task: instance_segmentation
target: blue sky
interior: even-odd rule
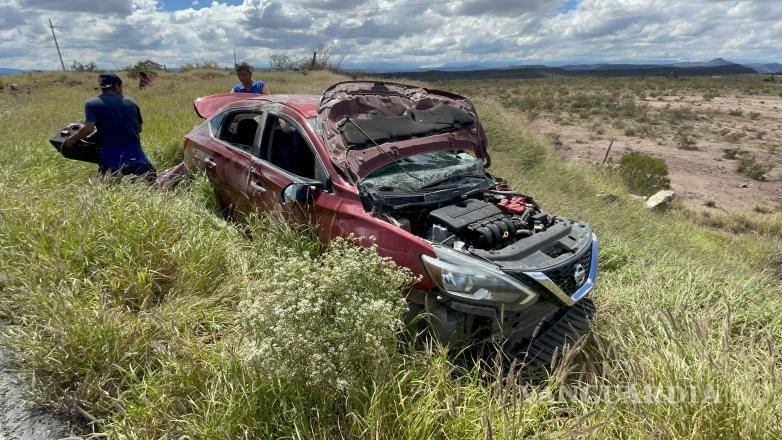
[[[173,11],[190,8],[198,8],[209,7],[213,0],[161,0],[159,3],[161,9],[167,11]],[[243,3],[243,0],[224,0],[220,2],[222,3],[230,5],[239,5]]]
[[[52,17],[66,64],[94,62],[106,67],[130,65],[141,59],[151,59],[170,66],[213,60],[229,66],[236,48],[239,58],[262,67],[272,55],[303,56],[312,52],[313,46],[328,51],[347,66],[427,66],[478,64],[504,65],[615,62],[646,62],[654,60],[699,61],[721,57],[738,62],[778,62],[782,56],[782,0],[246,0],[201,0],[194,6],[192,0],[0,0],[0,67],[55,69],[59,64],[46,19]]]
[[[562,3],[556,8],[558,12],[565,13],[576,9],[578,5],[578,0],[567,0]]]

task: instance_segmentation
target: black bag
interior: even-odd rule
[[[64,148],[63,144],[65,140],[80,129],[85,124],[82,122],[69,124],[51,137],[49,141],[62,156],[69,159],[93,163],[98,163],[100,148],[100,139],[96,129],[86,137],[70,147]]]

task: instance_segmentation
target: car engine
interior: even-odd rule
[[[424,237],[430,241],[461,250],[478,249],[500,249],[519,240],[544,230],[554,222],[554,218],[548,214],[540,212],[539,208],[529,197],[516,194],[504,194],[497,192],[485,192],[483,198],[469,198],[431,211],[428,216],[432,226]]]

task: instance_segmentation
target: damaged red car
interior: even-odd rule
[[[181,173],[204,172],[208,178],[225,213],[281,209],[292,218],[316,223],[322,241],[352,234],[373,239],[379,252],[422,277],[409,296],[410,317],[425,310],[429,327],[443,341],[501,338],[526,363],[547,363],[564,344],[571,343],[587,330],[595,306],[586,296],[596,283],[598,251],[597,238],[589,224],[544,212],[530,195],[519,193],[487,171],[491,162],[487,147],[487,139],[471,101],[453,93],[387,82],[355,81],[336,84],[319,96],[219,94],[196,99],[195,110],[206,121],[186,135],[184,143],[185,162],[162,177],[167,180]]]

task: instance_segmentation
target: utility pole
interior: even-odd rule
[[[234,63],[234,67],[236,67],[237,66],[236,51],[235,49],[233,52]]]
[[[62,57],[58,43],[54,30],[54,27],[50,18],[49,17],[49,21],[50,27],[53,37],[58,54],[59,58],[62,68],[63,71],[67,71],[66,70]]]

